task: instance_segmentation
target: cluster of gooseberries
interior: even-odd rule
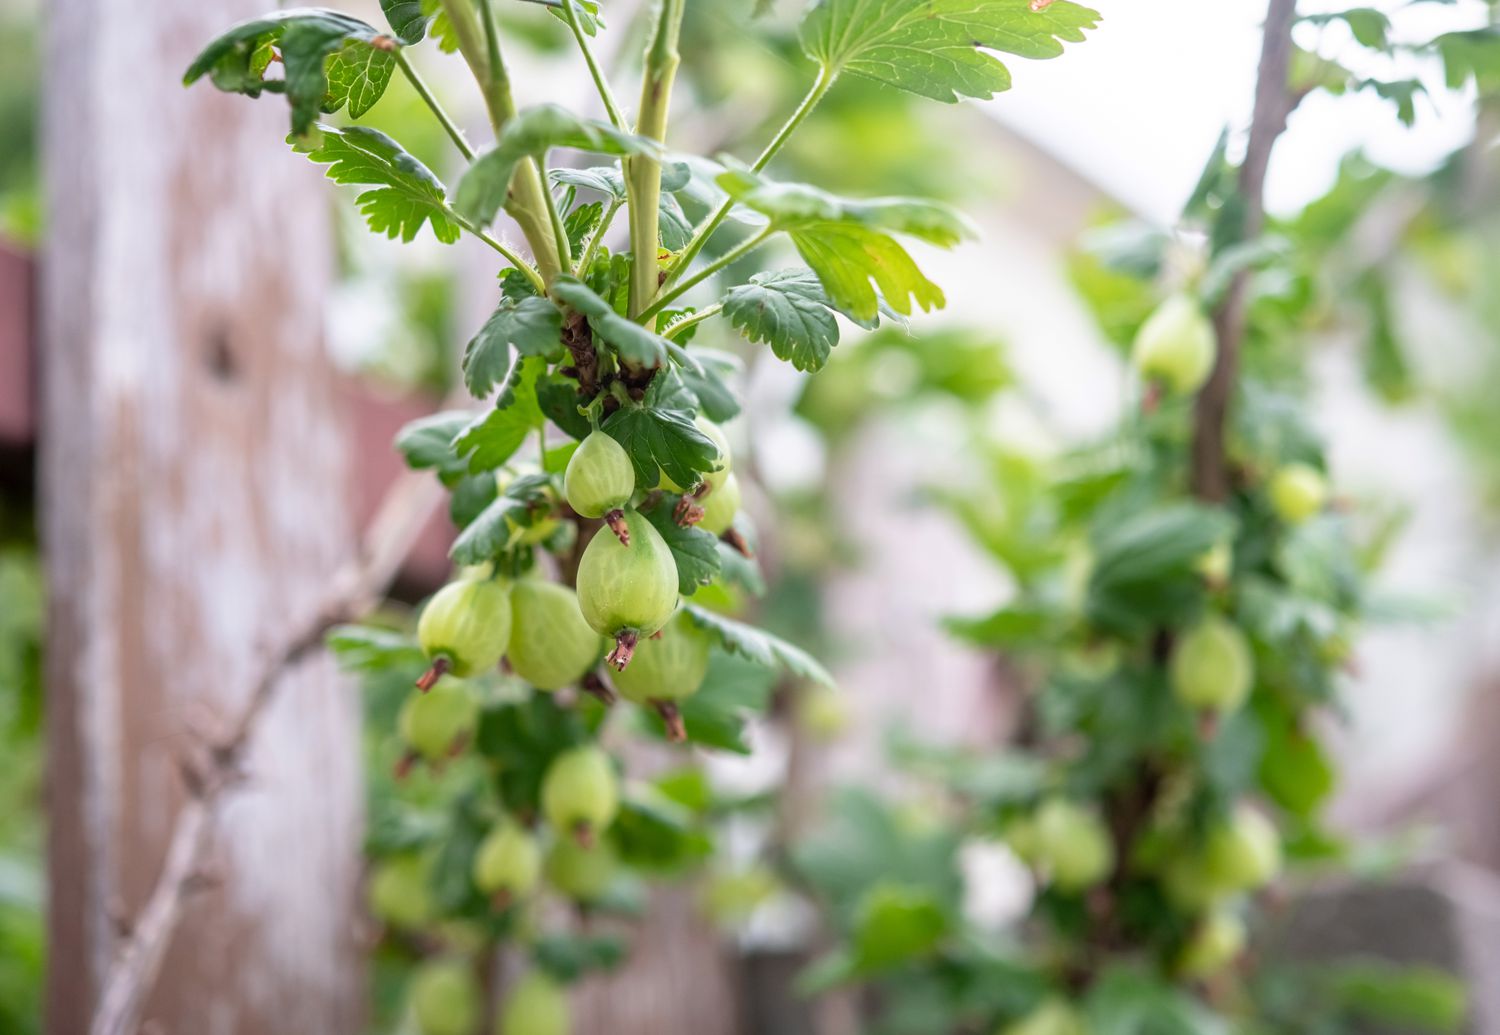
[[[480,718],[480,696],[471,679],[502,666],[541,693],[575,687],[612,704],[617,694],[659,713],[672,740],[687,736],[677,703],[698,691],[708,675],[711,638],[679,605],[679,577],[673,554],[661,533],[638,509],[656,490],[640,491],[631,458],[618,441],[596,428],[577,445],[560,479],[560,496],[583,529],[597,526],[577,562],[574,587],[552,580],[534,567],[512,577],[500,574],[519,565],[500,563],[464,571],[430,598],[418,619],[417,640],[429,664],[398,716],[398,733],[406,749],[401,772],[420,761],[439,766],[474,738]],[[545,886],[585,907],[602,901],[617,879],[618,860],[605,834],[619,811],[620,791],[615,764],[602,748],[588,742],[553,757],[541,780],[540,805],[545,827],[503,814],[473,853],[472,884],[500,910],[523,905]],[[459,959],[441,958],[419,967],[410,990],[411,1013],[423,1035],[462,1035],[477,1028],[483,998],[471,966]],[[716,447],[717,460],[697,485],[682,487],[661,473],[660,489],[679,497],[671,511],[674,522],[728,537],[741,500],[723,431],[700,416],[696,426]],[[391,928],[415,930],[433,923],[437,914],[428,887],[428,863],[418,854],[384,860],[370,877],[369,894],[373,913]],[[501,1035],[563,1035],[569,1028],[566,992],[554,978],[536,969],[512,986],[499,1015]],[[513,543],[528,547],[548,539],[560,524],[551,514],[511,530]]]

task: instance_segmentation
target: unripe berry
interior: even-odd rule
[[[655,528],[635,510],[627,510],[621,522],[627,530],[630,546],[625,546],[609,529],[596,533],[584,551],[576,576],[577,594],[583,617],[594,630],[617,641],[609,660],[617,669],[626,667],[637,642],[661,629],[673,614],[678,602],[678,573],[670,549]]]
[[[635,490],[635,472],[629,456],[617,441],[603,432],[595,430],[585,437],[568,462],[564,478],[565,493],[570,507],[585,518],[600,518],[610,511],[622,508],[628,504]]]
[[[528,526],[523,526],[507,515],[505,520],[514,541],[524,545],[534,545],[547,541],[561,525],[561,521],[555,516],[545,516]],[[498,491],[503,494],[513,480],[523,475],[540,473],[540,468],[533,463],[527,462],[500,468],[496,473],[496,482]],[[549,501],[553,498],[550,489],[547,494]]]
[[[1036,854],[1039,866],[1049,874],[1052,884],[1067,892],[1083,891],[1100,883],[1108,877],[1114,867],[1115,855],[1110,833],[1096,813],[1061,798],[1053,798],[1044,803],[1037,811],[1035,820]]]
[[[605,829],[613,820],[618,810],[619,800],[618,782],[611,758],[596,746],[586,745],[560,753],[547,768],[542,787],[542,806],[547,819],[562,836],[577,835],[584,843]]]
[[[482,1009],[482,991],[468,965],[455,961],[424,963],[413,976],[410,992],[411,1007],[421,1035],[471,1035],[478,1026]]]
[[[569,1003],[566,990],[541,971],[532,971],[515,983],[507,994],[500,1014],[497,1035],[568,1035],[571,1027]]]
[[[718,452],[719,460],[710,471],[703,473],[701,477],[713,489],[717,489],[728,476],[732,468],[732,458],[727,438],[721,428],[700,414],[695,419],[695,424],[700,431],[713,442]],[[677,493],[685,493],[695,486],[679,486],[662,471],[660,478],[661,487],[668,492]]]
[[[458,676],[469,676],[493,668],[498,662],[509,640],[511,629],[511,611],[507,586],[493,579],[460,579],[445,586],[429,600],[418,621],[418,641],[429,660],[447,659],[447,670]]]
[[[657,701],[677,701],[696,693],[703,683],[709,667],[711,638],[680,610],[655,636],[640,641],[630,666],[613,677],[613,683],[625,698],[639,704]]]
[[[736,476],[730,472],[718,487],[712,489],[702,500],[703,515],[698,523],[698,527],[715,535],[721,535],[730,528],[741,504],[741,493]]]
[[[1233,553],[1231,545],[1227,542],[1221,541],[1199,556],[1194,563],[1194,569],[1212,586],[1222,586],[1228,582],[1232,573],[1233,563]]]
[[[367,893],[371,912],[376,918],[393,927],[410,930],[424,927],[435,918],[437,910],[428,885],[428,863],[419,855],[404,855],[381,861],[375,868],[368,881]]]
[[[575,682],[590,669],[603,651],[604,641],[585,621],[574,592],[567,587],[539,578],[525,578],[516,582],[511,591],[512,628],[506,655],[511,668],[518,676],[539,689],[552,691]]]
[[[572,838],[561,837],[554,841],[548,852],[545,864],[545,876],[550,885],[565,896],[584,904],[597,902],[614,882],[618,867],[618,862],[614,851],[606,840],[585,849]]]
[[[1281,870],[1281,840],[1276,827],[1264,814],[1246,807],[1239,807],[1228,821],[1213,828],[1207,836],[1203,851],[1203,864],[1205,877],[1211,885],[1225,892],[1235,892],[1262,887],[1274,879]]]
[[[1192,979],[1202,979],[1212,977],[1234,961],[1243,951],[1247,938],[1244,922],[1236,914],[1224,909],[1216,909],[1201,919],[1176,961],[1176,970],[1181,976]]]
[[[1189,707],[1226,713],[1239,707],[1249,694],[1253,681],[1253,662],[1249,643],[1237,626],[1220,616],[1210,615],[1180,637],[1173,650],[1170,663],[1170,678],[1173,692],[1181,702]]]
[[[1212,325],[1195,299],[1180,293],[1169,297],[1157,308],[1139,329],[1133,345],[1132,362],[1143,377],[1161,382],[1177,394],[1190,394],[1202,387],[1212,369],[1217,350],[1216,338]]]
[[[847,729],[851,718],[849,706],[844,696],[837,690],[819,685],[805,688],[797,698],[796,717],[799,727],[815,741],[826,742],[834,740]]]
[[[1292,525],[1300,524],[1321,513],[1327,501],[1328,491],[1326,479],[1316,468],[1304,463],[1291,463],[1276,469],[1269,482],[1268,491],[1273,510],[1282,521]]]
[[[1000,1035],[1088,1035],[1088,1027],[1082,1015],[1062,999],[1053,998],[1045,1001],[1025,1017],[1006,1026],[1001,1030]]]
[[[503,820],[494,827],[480,844],[473,861],[472,873],[475,884],[484,894],[513,900],[529,894],[537,884],[541,869],[541,852],[535,838],[512,820]]]
[[[479,706],[468,685],[462,680],[444,676],[426,693],[413,693],[404,704],[398,716],[398,732],[403,741],[415,752],[429,761],[436,761],[452,753],[453,749],[473,734],[478,720]]]

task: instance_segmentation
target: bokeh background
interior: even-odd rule
[[[981,547],[998,464],[1037,463],[1108,428],[1133,401],[1115,326],[1145,302],[1111,279],[1105,265],[1146,228],[1170,227],[1225,128],[1232,152],[1249,114],[1262,5],[1252,0],[1102,0],[1103,26],[1063,61],[1016,64],[1014,89],[990,102],[935,109],[879,87],[851,84],[825,104],[787,153],[784,168],[840,192],[933,194],[965,208],[984,230],[980,243],[917,257],[950,298],[945,311],[843,346],[816,383],[747,350],[746,413],[728,429],[752,482],[749,506],[760,519],[772,589],[760,617],[829,660],[847,691],[838,738],[808,750],[783,723],[757,729],[754,756],[711,763],[723,786],[799,799],[847,782],[901,789],[886,759],[893,728],[935,743],[984,747],[1007,737],[1015,688],[1005,665],[946,634],[943,619],[993,609],[1011,588]],[[1327,246],[1327,274],[1347,279],[1356,316],[1307,335],[1312,419],[1329,438],[1339,492],[1389,518],[1390,549],[1381,587],[1394,620],[1361,632],[1348,673],[1348,713],[1328,723],[1342,771],[1333,811],[1337,826],[1370,839],[1368,865],[1463,878],[1455,910],[1488,919],[1500,899],[1491,875],[1500,864],[1500,706],[1500,324],[1494,130],[1500,118],[1500,76],[1448,87],[1435,58],[1414,54],[1380,66],[1340,22],[1298,33],[1301,44],[1386,81],[1414,81],[1409,120],[1375,92],[1313,98],[1295,113],[1269,173],[1271,214]],[[50,257],[47,203],[67,202],[46,184],[39,157],[45,11],[24,0],[0,0],[0,677],[0,1031],[37,1032],[47,947],[44,918],[49,889],[45,858],[43,645],[48,584],[39,555],[38,445],[47,441],[36,373],[47,330],[38,323],[38,278]],[[348,459],[351,523],[362,522],[400,466],[388,443],[401,422],[435,408],[455,377],[455,351],[484,317],[490,265],[469,247],[401,246],[367,234],[343,191],[323,190],[314,170],[292,172],[327,209],[329,279],[307,347],[324,343],[338,370],[337,415],[319,424]],[[800,94],[806,73],[789,30],[796,2],[780,3],[750,32],[747,0],[694,0],[688,17],[684,72],[697,108],[673,130],[684,147],[710,152],[759,139]],[[529,95],[586,108],[590,96],[560,59],[563,35],[542,23],[512,59]],[[1380,2],[1400,40],[1490,24],[1495,9],[1480,0],[1412,7]],[[390,129],[441,173],[452,154],[400,80],[369,121]],[[733,945],[768,959],[807,936],[808,920],[793,904],[770,902],[735,930]],[[446,577],[446,526],[435,521],[398,580],[397,601],[417,601]],[[1500,928],[1437,964],[1464,969],[1480,997],[1500,984]],[[465,123],[482,119],[455,62],[432,61],[426,73]],[[278,168],[300,162],[268,131],[259,161]],[[1005,872],[990,875],[986,908],[1009,909]],[[1443,214],[1459,192],[1478,200],[1459,226]],[[176,70],[143,61],[137,73],[175,85]],[[623,25],[636,4],[613,0],[605,11]],[[372,1016],[399,1027],[399,1008],[387,1003]],[[375,4],[340,5],[378,22]],[[222,109],[233,118],[253,117],[242,102]],[[170,191],[143,196],[142,206],[169,202]],[[246,11],[226,3],[215,24]],[[1400,942],[1398,928],[1369,935]]]

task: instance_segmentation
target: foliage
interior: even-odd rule
[[[370,686],[370,748],[378,775],[371,789],[372,906],[385,927],[383,962],[437,955],[481,965],[494,947],[512,944],[561,982],[618,962],[622,947],[543,919],[530,894],[488,899],[475,884],[473,858],[492,829],[526,829],[545,854],[546,895],[625,915],[641,908],[643,881],[679,877],[711,853],[714,803],[680,773],[642,782],[620,760],[578,767],[579,747],[650,734],[716,750],[747,751],[746,718],[767,711],[777,681],[833,682],[807,651],[735,617],[747,594],[764,586],[753,557],[754,525],[741,513],[720,538],[693,526],[733,466],[728,440],[714,423],[738,413],[735,360],[690,342],[701,323],[714,319],[807,371],[821,366],[838,337],[836,313],[866,327],[944,302],[898,238],[952,247],[970,228],[947,206],[915,197],[853,198],[768,177],[764,169],[845,71],[946,100],[1003,90],[1010,77],[989,51],[1050,58],[1094,25],[1094,13],[1063,0],[1049,7],[1008,0],[949,4],[947,28],[936,35],[912,2],[813,4],[802,43],[819,68],[810,91],[752,166],[670,153],[664,143],[686,3],[662,0],[647,11],[640,109],[629,124],[591,50],[604,25],[595,3],[548,0],[546,33],[565,28],[609,118],[596,121],[552,104],[519,105],[503,52],[538,31],[527,5],[485,0],[383,1],[389,32],[338,12],[299,8],[240,23],[209,44],[185,75],[246,96],[285,95],[291,110],[291,143],[340,183],[362,187],[356,203],[371,231],[410,242],[428,228],[443,245],[469,233],[505,260],[492,315],[471,334],[461,373],[482,411],[437,413],[406,426],[396,443],[411,468],[432,472],[451,493],[456,581],[473,580],[425,611],[414,642],[404,620],[338,629],[329,644]],[[625,668],[641,638],[673,634],[643,585],[682,601],[687,628],[713,645],[707,675],[697,693],[665,692],[637,714],[611,698],[608,667]],[[318,120],[334,111],[361,120],[396,84],[399,70],[468,164],[451,189],[393,133]],[[429,39],[462,57],[480,85],[495,141],[476,152],[417,75],[407,51]],[[547,693],[487,664],[514,634],[546,638],[538,646],[584,671],[572,688]],[[553,579],[575,591],[584,623],[516,623],[505,596],[517,579]],[[614,484],[622,477],[636,488],[624,506],[592,522],[568,505],[568,484]],[[784,239],[809,267],[786,276],[744,268],[753,252]],[[927,933],[931,915],[894,894],[878,923]],[[487,230],[503,213],[525,239],[529,260]],[[581,169],[550,168],[558,149],[602,156],[604,163]],[[421,982],[417,1021],[432,1023],[434,980]],[[527,873],[530,864],[487,856],[486,873]],[[622,448],[574,451],[595,430]],[[978,38],[985,50],[954,53],[953,32]],[[623,213],[630,239],[617,250],[612,227]],[[526,841],[511,834],[490,843],[513,846],[527,860]],[[425,968],[458,988],[454,969]]]

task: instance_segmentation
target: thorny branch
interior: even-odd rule
[[[407,472],[387,493],[365,535],[360,554],[330,582],[329,591],[309,617],[280,646],[268,653],[255,673],[246,700],[224,740],[209,746],[201,759],[183,767],[188,798],[177,814],[163,867],[148,900],[114,955],[90,1027],[90,1035],[133,1035],[180,919],[187,898],[200,875],[219,811],[241,776],[242,764],[287,673],[318,648],[331,627],[357,618],[378,603],[441,497],[441,485],[426,472]]]
[[[1245,203],[1240,238],[1247,241],[1260,234],[1265,220],[1264,189],[1271,153],[1301,97],[1290,88],[1289,75],[1293,46],[1291,34],[1295,18],[1296,0],[1269,0],[1247,151],[1239,172],[1239,191]],[[1215,366],[1196,402],[1191,479],[1194,494],[1208,502],[1221,502],[1229,495],[1230,477],[1226,453],[1226,418],[1238,372],[1239,355],[1246,329],[1250,270],[1237,271],[1213,319],[1219,347]]]

